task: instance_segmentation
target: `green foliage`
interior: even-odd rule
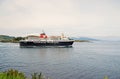
[[[14,38],[13,36],[1,35],[0,36],[0,40],[10,40]]]
[[[0,75],[0,79],[26,79],[26,75],[25,77],[24,73],[20,72],[17,70],[9,69],[11,70],[4,71],[6,72],[1,72]]]
[[[24,40],[26,38],[24,37],[15,37],[4,35],[0,35],[0,42],[8,42],[17,43],[21,40]]]
[[[0,79],[30,79],[26,77],[24,73],[17,71],[19,70],[10,69],[4,72],[0,72]],[[37,74],[39,73],[33,73],[32,75],[31,73],[32,79],[48,79],[50,78],[45,78],[45,76],[41,73]],[[104,76],[104,79],[109,79],[108,76]]]
[[[24,73],[17,71],[19,70],[10,69],[4,72],[0,72],[0,79],[30,79],[26,77]],[[44,77],[42,73],[37,74],[39,73],[33,73],[32,75],[31,73],[32,79],[46,79],[45,76]]]
[[[43,73],[36,74],[38,73],[33,73],[32,75],[31,73],[32,79],[45,79],[45,77],[41,74]]]
[[[22,37],[16,37],[12,39],[12,42],[19,42],[20,40],[24,40],[26,38]]]
[[[105,76],[104,79],[108,79],[108,76]]]

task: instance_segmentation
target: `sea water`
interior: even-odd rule
[[[102,79],[105,77],[103,76],[108,76],[109,79],[120,79],[120,42],[103,42],[97,41],[99,42],[75,42],[73,45],[73,47],[67,48],[57,47],[39,48],[20,48],[18,43],[0,43],[0,71],[4,71],[11,68],[16,69],[23,72],[28,76],[35,72],[42,72],[43,74],[51,79]]]

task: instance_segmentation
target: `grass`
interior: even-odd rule
[[[23,72],[19,72],[18,70],[10,69],[4,72],[0,72],[0,79],[31,79],[29,78],[27,78]],[[48,79],[50,78],[45,78],[45,76],[41,73],[37,74],[39,73],[35,73],[31,74],[31,78],[32,79]],[[104,76],[104,78],[102,79],[109,79],[108,76]]]
[[[108,76],[105,76],[104,79],[108,79]]]
[[[43,73],[36,74],[38,73],[34,73],[30,76],[32,76],[32,79],[45,79],[45,77],[41,74]]]
[[[26,75],[25,77],[24,73],[20,72],[17,70],[9,69],[11,70],[4,71],[6,72],[1,72],[0,75],[0,79],[26,79]]]
[[[31,78],[27,78],[23,72],[19,72],[18,70],[10,69],[4,72],[0,72],[0,79],[29,79]],[[32,79],[46,79],[45,76],[44,77],[42,73],[37,74],[39,73],[33,73],[32,75],[31,73]]]

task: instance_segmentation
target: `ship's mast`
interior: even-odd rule
[[[42,30],[42,34],[45,34],[46,35],[44,30]]]

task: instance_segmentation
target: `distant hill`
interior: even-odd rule
[[[4,35],[0,35],[0,41],[5,40],[11,40],[16,37]]]
[[[0,35],[0,42],[15,42],[13,43],[18,42],[21,40],[25,38],[23,37],[17,37],[5,35]]]
[[[100,41],[97,39],[86,37],[71,37],[71,39],[78,41],[84,41],[82,42],[87,41]]]
[[[17,37],[5,35],[0,35],[0,42],[19,42],[21,40],[25,39],[25,37]],[[86,37],[72,37],[69,39],[72,39],[76,41],[77,42],[83,42],[96,41],[100,41],[97,39]]]
[[[94,38],[99,39],[103,41],[120,41],[120,36],[99,36],[101,37],[96,37]]]

